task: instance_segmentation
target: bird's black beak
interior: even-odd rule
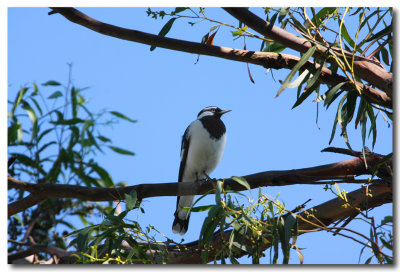
[[[222,117],[222,115],[231,111],[233,110],[223,110],[219,113]]]

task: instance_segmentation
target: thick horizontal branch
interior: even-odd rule
[[[308,230],[322,229],[339,220],[343,220],[353,215],[356,209],[363,211],[374,208],[393,201],[392,196],[392,186],[387,184],[375,184],[368,187],[368,194],[366,192],[366,187],[354,191],[347,194],[347,198],[351,205],[342,205],[346,203],[341,198],[335,198],[319,205],[313,207],[297,215],[298,221],[298,235],[306,234]],[[168,257],[164,257],[165,249],[160,252],[154,250],[146,256],[153,259],[155,263],[163,263],[166,259],[169,264],[198,264],[203,262],[201,256],[202,249],[199,245],[199,241],[194,241],[186,244],[170,246],[168,248]],[[72,253],[67,253],[60,249],[58,251],[46,246],[36,246],[21,252],[9,254],[8,259],[9,263],[24,257],[41,252],[52,254],[59,256],[62,262],[67,263],[77,261],[73,257]],[[231,235],[232,230],[227,230],[222,234],[218,231],[214,233],[208,252],[208,263],[216,259],[220,259],[222,251],[224,247],[222,241],[227,244]],[[247,252],[238,250],[234,257],[239,258],[248,254]],[[271,245],[269,242],[263,245],[262,251],[268,249]],[[251,245],[250,241],[244,240],[243,243]],[[158,245],[153,248],[159,247],[163,245]],[[366,197],[371,194],[373,197]],[[241,241],[240,237],[235,238]],[[131,249],[127,247],[127,252]]]
[[[91,201],[107,201],[124,200],[127,193],[135,190],[139,199],[162,196],[168,196],[199,195],[214,191],[216,184],[216,180],[198,182],[141,184],[137,185],[117,188],[95,188],[72,185],[56,184],[35,184],[18,180],[9,176],[8,179],[8,189],[12,188],[30,192],[31,194],[25,198],[9,204],[8,211],[8,217],[22,211],[47,199],[56,198],[74,198]],[[365,168],[365,164],[362,158],[355,158],[335,163],[323,165],[315,167],[298,169],[293,170],[269,171],[243,176],[249,184],[251,188],[256,188],[266,186],[281,186],[297,184],[320,184],[320,181],[329,181],[336,180],[354,182],[354,176],[371,173],[371,169],[379,162],[382,156],[373,153],[366,157],[368,168]],[[225,188],[229,188],[240,191],[247,189],[231,178],[223,179]]]
[[[307,51],[307,50],[314,45],[306,39],[295,35],[285,30],[273,25],[254,14],[246,8],[224,8],[227,12],[240,21],[264,36],[292,49],[303,53]],[[356,60],[354,63],[354,68],[357,75],[362,79],[382,90],[386,93],[381,96],[391,100],[393,76],[394,75],[372,61],[367,59],[356,56]],[[315,52],[315,57],[325,60],[325,56],[319,52],[324,52],[326,49],[321,46],[320,50]],[[348,53],[347,56],[351,62],[352,53]],[[341,54],[338,49],[338,54],[341,55]]]
[[[41,253],[46,253],[55,256],[61,260],[60,264],[61,263],[73,263],[77,261],[78,260],[78,256],[73,256],[80,253],[76,251],[68,251],[54,246],[40,245],[31,245],[28,249],[14,253],[12,253],[8,254],[8,263],[11,264],[17,262],[21,259],[23,259],[32,255],[38,254]]]
[[[292,55],[267,52],[258,52],[204,44],[177,39],[170,38],[151,34],[131,29],[124,28],[101,22],[92,18],[81,12],[73,8],[51,8],[54,12],[60,14],[72,22],[83,26],[99,33],[121,39],[155,46],[168,49],[190,53],[212,56],[231,60],[250,63],[262,66],[268,68],[279,69],[283,68],[288,69],[292,69],[298,62],[300,58]],[[385,107],[392,108],[392,100],[386,96],[386,94],[361,83],[357,83],[366,95],[370,102],[378,104]],[[330,85],[336,85],[347,80],[345,77],[334,73],[327,68],[323,68],[319,79],[322,83]],[[303,67],[305,68],[316,64],[310,61]],[[342,87],[349,90],[352,89],[350,84],[347,84]]]
[[[375,208],[382,205],[393,201],[392,192],[392,186],[385,184],[378,184],[369,186],[368,191],[372,197],[366,197],[366,187],[354,191],[347,194],[347,198],[351,205],[342,205],[346,202],[339,198],[335,198],[321,204],[313,207],[297,215],[298,221],[298,234],[303,235],[308,230],[324,229],[334,222],[348,218],[350,216],[354,215],[355,209],[362,211]],[[194,241],[179,247],[181,254],[174,253],[167,259],[173,263],[178,263],[193,264],[202,262],[201,255],[201,250],[198,241]],[[222,239],[226,245],[230,238],[232,230],[227,230],[221,236],[220,232],[215,232],[210,246],[208,263],[216,259],[220,259],[221,253],[223,246]],[[238,258],[249,254],[246,251],[240,251],[234,256]],[[271,245],[269,242],[263,245],[262,251],[268,249]],[[252,242],[244,240],[244,244],[251,246]],[[242,240],[239,236],[238,241]],[[182,251],[183,247],[187,250]]]

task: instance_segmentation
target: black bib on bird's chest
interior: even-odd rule
[[[199,119],[202,123],[204,128],[209,132],[212,139],[220,139],[222,135],[226,132],[226,128],[224,124],[219,117],[213,116],[205,116],[200,119]]]

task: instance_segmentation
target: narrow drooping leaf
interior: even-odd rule
[[[110,111],[111,114],[119,118],[133,123],[137,122],[137,120],[134,120],[119,112],[115,111]]]
[[[13,104],[13,107],[11,111],[11,115],[13,116],[16,109],[20,103],[21,103],[22,99],[26,93],[29,89],[30,88],[21,88],[17,94],[16,98]]]
[[[99,176],[106,186],[106,187],[110,187],[114,186],[114,183],[109,173],[103,168],[97,164],[92,164],[91,167]]]
[[[345,25],[346,24],[342,24],[341,33],[343,37],[350,46],[352,48],[354,48],[355,42],[351,38],[349,34]],[[339,20],[338,23],[340,24]]]
[[[339,115],[337,111],[336,115],[332,129],[331,136],[329,142],[330,145],[335,135],[337,125],[338,121],[338,115]]]
[[[372,147],[374,148],[376,142],[377,136],[376,117],[377,119],[378,114],[376,115],[374,115],[374,112],[372,106],[369,104],[368,103],[366,109],[370,122],[370,130],[369,135],[370,135],[372,131],[373,135],[373,140]]]
[[[308,69],[305,69],[298,77],[297,79],[296,79],[292,82],[286,85],[288,86],[285,87],[290,88],[295,88],[299,86],[307,76],[310,72]]]
[[[236,176],[232,176],[232,179],[244,187],[248,190],[249,190],[250,192],[251,188],[247,181],[242,177]]]
[[[174,22],[177,18],[178,17],[173,17],[175,18],[171,18],[163,27],[160,31],[158,35],[159,36],[163,37],[166,36],[166,35],[170,30]],[[152,47],[151,45],[150,51],[152,51],[157,47],[153,45]]]
[[[292,80],[294,76],[297,72],[309,59],[314,53],[317,47],[315,46],[313,46],[303,55],[299,61],[294,67],[286,78],[282,84],[275,97],[275,98],[279,96],[282,92]]]
[[[70,93],[71,103],[72,115],[74,119],[75,117],[76,119],[78,110],[77,107],[77,96],[79,92],[75,87],[72,87]]]
[[[336,99],[334,99],[337,92],[341,87],[347,83],[348,82],[342,82],[334,86],[329,90],[327,91],[326,96],[324,103],[325,106],[329,105]]]
[[[22,107],[27,113],[32,123],[32,133],[31,140],[33,140],[36,138],[38,130],[38,119],[35,112],[28,102],[22,101]]]
[[[49,99],[55,99],[59,97],[62,97],[63,95],[61,91],[55,91],[55,92],[51,94],[48,98]]]
[[[353,91],[351,91],[347,93],[346,111],[347,117],[347,123],[350,123],[353,118],[358,97],[360,97]]]
[[[113,146],[109,146],[111,145],[107,146],[114,151],[114,152],[125,155],[132,155],[132,156],[136,154],[132,152],[125,149]]]
[[[382,59],[387,66],[390,66],[389,57],[389,55],[387,49],[384,47],[382,47],[381,51]]]

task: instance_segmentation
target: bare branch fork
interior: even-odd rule
[[[208,182],[164,183],[144,184],[115,188],[96,188],[72,185],[41,183],[37,184],[21,181],[9,176],[8,179],[8,188],[31,192],[28,196],[22,199],[9,204],[8,209],[8,216],[11,216],[28,208],[40,203],[45,200],[53,198],[76,198],[91,201],[105,201],[124,200],[126,194],[134,190],[137,192],[138,199],[142,199],[151,197],[166,196],[199,195],[214,191],[216,184],[216,180],[212,180]],[[361,156],[343,161],[314,167],[282,171],[267,171],[243,176],[249,184],[251,188],[256,188],[266,186],[281,186],[299,184],[321,184],[334,182],[359,183],[365,183],[365,180],[355,180],[354,176],[366,174],[371,174],[371,169],[381,160],[383,156],[375,153],[369,153],[366,157],[368,168],[366,168],[363,158]],[[223,183],[225,188],[229,188],[239,191],[246,190],[246,188],[231,178],[225,178]],[[378,177],[383,178],[387,181],[387,176],[381,177],[378,172]]]
[[[282,68],[291,69],[297,64],[300,58],[292,55],[267,52],[258,52],[211,45],[164,37],[143,32],[136,30],[124,28],[101,22],[73,8],[61,8],[51,7],[52,11],[49,14],[59,13],[72,22],[83,26],[101,34],[121,39],[155,46],[168,49],[190,53],[212,56],[237,61],[260,65],[267,68],[280,69]],[[386,93],[361,83],[357,81],[357,84],[363,91],[368,101],[388,108],[392,108],[392,98]],[[305,43],[303,39],[274,26],[273,29],[279,29],[279,33],[284,34],[279,36],[278,42],[302,52],[310,42]],[[374,79],[373,84],[386,91],[391,85],[391,73],[379,71],[376,74],[364,76],[367,79]],[[322,83],[332,85],[348,81],[345,77],[335,73],[324,67],[318,80]],[[245,20],[242,9],[226,9],[229,13],[238,18],[263,35],[270,34],[264,31],[269,29],[268,25],[261,28],[255,26],[260,23],[249,20]],[[360,62],[355,66],[360,68],[363,75],[369,71],[371,73],[377,70],[378,65],[369,66]],[[316,65],[312,61],[308,61],[303,67],[305,68]],[[381,86],[377,83],[380,79],[390,83]],[[352,90],[351,84],[346,84],[342,87],[347,90]],[[254,16],[265,23],[265,21],[250,12],[254,18]],[[234,11],[238,11],[240,16]]]

